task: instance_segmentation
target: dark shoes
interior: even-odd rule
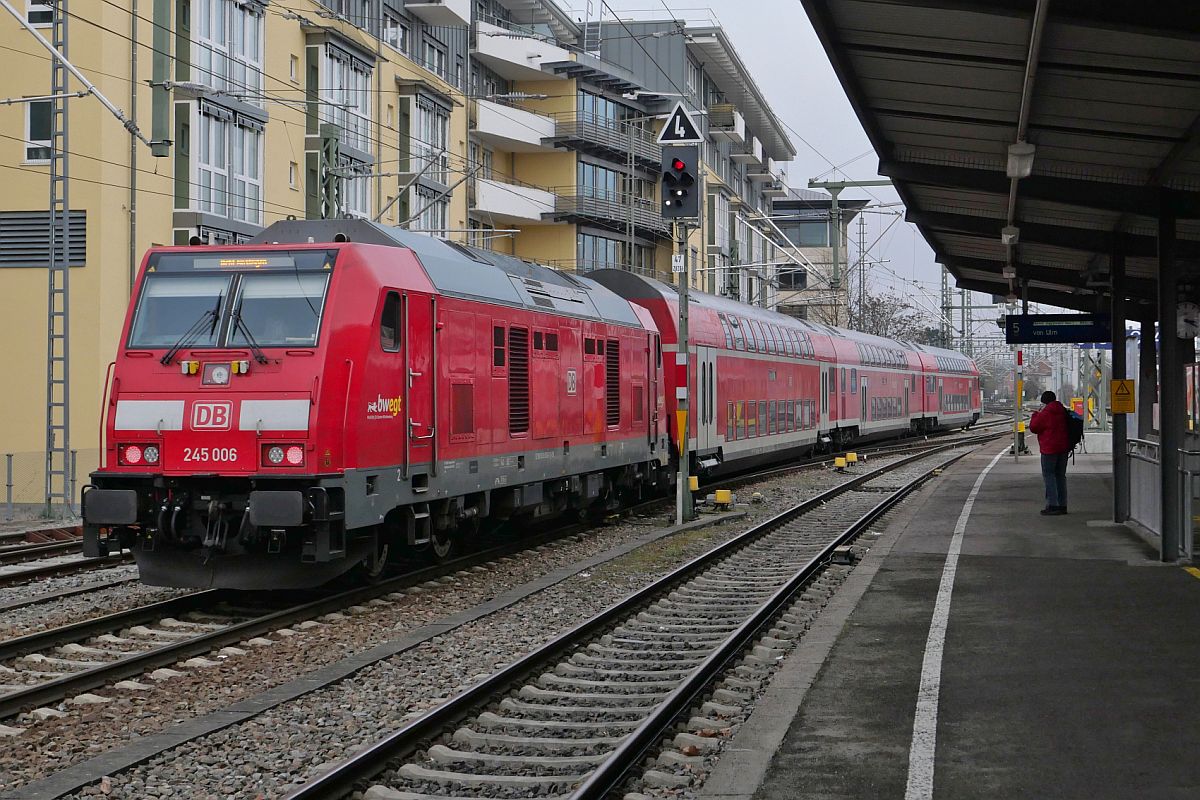
[[[1068,512],[1066,506],[1050,506],[1041,510],[1039,514],[1048,516],[1057,515],[1066,515]]]

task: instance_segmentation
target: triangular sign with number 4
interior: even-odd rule
[[[661,144],[690,144],[703,142],[703,138],[697,126],[681,102],[677,102],[659,134],[657,141]]]

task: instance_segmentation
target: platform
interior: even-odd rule
[[[1159,564],[1156,549],[1127,528],[1111,524],[1112,483],[1110,454],[1080,455],[1068,471],[1069,516],[1042,517],[1043,496],[1038,457],[1000,458],[982,483],[964,527],[952,591],[939,593],[956,525],[978,476],[1000,450],[999,443],[963,460],[905,504],[772,683],[754,715],[742,726],[705,785],[703,798],[778,800],[852,798],[1192,798],[1200,796],[1200,727],[1194,715],[1200,706],[1200,681],[1194,668],[1200,652],[1200,580],[1182,567]],[[935,609],[945,612],[943,657],[937,658]]]

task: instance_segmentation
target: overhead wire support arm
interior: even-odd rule
[[[166,151],[159,152],[164,142],[153,142],[142,133],[135,121],[127,116],[101,92],[98,88],[33,26],[28,22],[23,13],[19,12],[8,0],[0,0],[0,5],[28,32],[68,71],[86,88],[81,93],[65,93],[65,97],[94,95],[112,115],[116,117],[130,134],[154,151],[155,155],[166,156]]]

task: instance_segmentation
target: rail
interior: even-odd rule
[[[591,637],[601,633],[658,596],[784,524],[895,469],[944,450],[964,446],[961,441],[896,461],[833,487],[757,525],[651,583],[596,616],[563,633],[546,644],[405,725],[378,742],[363,749],[287,795],[285,800],[332,800],[352,792],[359,783],[384,771],[392,760],[414,750],[466,716]],[[645,748],[662,737],[666,727],[745,644],[830,558],[830,554],[869,526],[892,505],[935,472],[963,456],[965,452],[928,469],[922,476],[896,491],[833,540],[780,591],[774,594],[764,607],[742,625],[666,699],[664,705],[634,731],[626,741],[571,796],[575,798],[600,798],[612,791]]]

